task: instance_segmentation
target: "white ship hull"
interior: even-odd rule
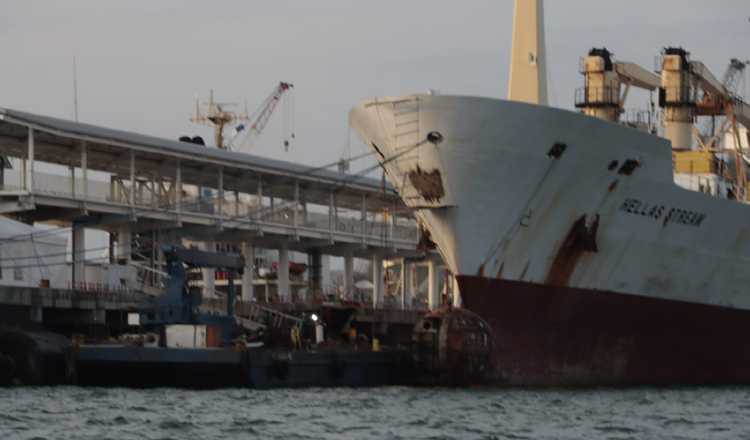
[[[750,382],[750,345],[745,338],[750,321],[750,273],[746,270],[750,257],[750,206],[679,188],[673,181],[671,145],[665,140],[622,126],[559,109],[484,98],[418,95],[365,102],[351,110],[351,123],[366,143],[378,151],[389,178],[430,234],[451,271],[456,274],[465,306],[489,321],[496,335],[494,379],[506,383],[533,385]]]
[[[352,109],[351,123],[368,144],[375,145],[385,158],[388,177],[424,223],[453,274],[474,275],[608,291],[746,309],[750,309],[750,272],[746,270],[750,259],[750,207],[677,187],[673,182],[671,149],[667,141],[635,130],[563,110],[485,98],[422,95],[386,101],[371,101]],[[573,225],[584,216],[590,232],[598,216],[594,242],[597,251],[584,249],[571,261],[561,261],[560,252]],[[438,177],[444,195],[435,198],[428,188],[416,188],[409,174],[416,171]],[[431,131],[439,133],[443,140],[436,144],[423,141]],[[399,119],[410,113],[416,124],[399,126]],[[558,159],[549,154],[557,143],[565,146]],[[628,162],[637,165],[628,176],[622,166]],[[398,136],[400,126],[411,133]]]

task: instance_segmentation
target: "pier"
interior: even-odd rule
[[[163,285],[163,257],[159,246],[174,243],[243,254],[247,265],[238,286],[239,300],[282,303],[331,299],[322,288],[323,268],[331,256],[343,257],[343,284],[336,299],[353,299],[355,259],[364,259],[372,266],[372,286],[365,305],[372,308],[412,308],[415,265],[427,267],[427,308],[439,307],[440,258],[434,251],[417,250],[419,235],[414,218],[390,185],[379,180],[173,140],[159,138],[13,110],[0,109],[0,145],[3,157],[0,214],[28,224],[45,223],[69,229],[72,243],[69,280],[65,289],[95,291],[98,279],[91,279],[92,245],[87,240],[84,230],[99,230],[110,234],[105,257],[94,257],[96,264],[118,265],[134,269],[138,277],[123,277],[115,288],[157,295]],[[208,298],[221,298],[227,281],[212,269],[205,269],[191,282]],[[384,260],[400,269],[399,298],[385,305]],[[306,276],[295,280],[291,252],[307,254]],[[274,257],[275,274],[261,277],[260,256]],[[108,292],[112,285],[99,289]]]

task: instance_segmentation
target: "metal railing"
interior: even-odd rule
[[[279,200],[276,206],[272,207],[267,204],[258,204],[257,199],[249,200],[220,199],[215,194],[211,197],[183,196],[178,207],[173,197],[155,197],[151,191],[137,191],[131,200],[126,187],[124,191],[115,189],[120,183],[89,180],[85,185],[82,179],[72,179],[66,176],[35,172],[33,178],[33,193],[87,202],[105,203],[133,209],[138,212],[167,212],[173,214],[208,216],[227,225],[249,223],[283,226],[318,232],[334,233],[379,240],[418,241],[418,230],[413,220],[402,217],[397,218],[400,224],[390,225],[387,221],[369,219],[363,222],[358,212],[352,216],[335,217],[332,225],[330,214],[303,210],[302,205],[286,200]],[[14,184],[16,179],[20,183],[21,177],[17,171],[14,176],[6,174],[6,182],[10,183],[2,186],[3,190],[15,190],[24,188]]]

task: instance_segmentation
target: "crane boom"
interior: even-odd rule
[[[748,120],[746,104],[740,100],[737,92],[739,83],[742,78],[742,73],[750,61],[741,61],[736,58],[732,58],[723,76],[722,84],[727,94],[716,96],[717,88],[716,84],[710,85],[714,80],[709,78],[714,75],[706,74],[706,66],[697,66],[697,73],[709,77],[708,81],[698,78],[698,85],[703,87],[707,94],[700,103],[699,110],[712,118],[704,120],[700,131],[699,142],[704,145],[711,147],[718,141],[721,135],[726,129],[726,124],[716,123],[716,117],[726,116],[729,112],[736,113],[737,122],[747,127]],[[713,95],[705,88],[713,89]],[[718,137],[716,130],[719,127],[723,128],[718,131]]]
[[[266,99],[253,116],[255,116],[254,120],[251,116],[252,123],[250,129],[259,134],[262,132],[276,107],[283,93],[293,87],[292,83],[280,82]]]
[[[750,128],[750,106],[735,95],[733,91],[727,85],[732,75],[732,68],[737,68],[736,64],[737,60],[732,60],[730,67],[725,76],[725,82],[719,81],[703,63],[699,61],[691,61],[690,65],[692,73],[699,86],[710,95],[709,103],[713,103],[720,113],[726,114],[731,113],[738,123],[746,127]]]
[[[721,81],[719,81],[703,63],[699,61],[691,61],[690,64],[691,69],[694,76],[705,91],[716,97],[721,98],[728,97],[730,93]]]
[[[652,91],[658,89],[661,84],[661,78],[654,73],[632,62],[616,62],[614,67],[616,72],[620,78],[622,82],[631,84],[632,86]]]
[[[284,94],[295,86],[290,83],[281,81],[277,84],[256,110],[249,118],[249,128],[242,123],[235,127],[235,133],[229,143],[232,150],[238,150],[244,147],[251,147],[254,140],[257,136],[261,134],[281,99]],[[285,140],[285,143],[289,142]]]
[[[736,98],[733,105],[733,109],[735,117],[738,123],[742,125],[750,131],[750,105]]]

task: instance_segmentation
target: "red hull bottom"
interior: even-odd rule
[[[723,384],[750,383],[750,311],[711,306],[632,295],[469,276],[457,276],[464,307],[485,319],[493,329],[494,335],[492,379],[498,383],[513,385],[544,386]]]

